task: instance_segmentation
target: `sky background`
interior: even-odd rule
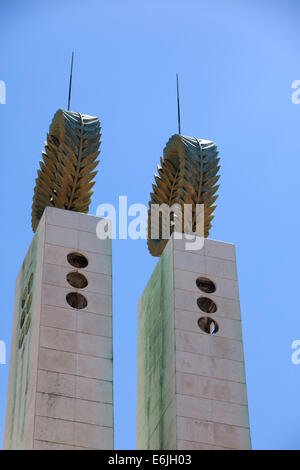
[[[75,51],[71,110],[100,117],[102,128],[101,160],[90,213],[95,214],[99,203],[117,204],[119,195],[128,195],[128,203],[148,203],[154,173],[164,147],[170,136],[177,132],[176,73],[180,76],[182,134],[216,141],[221,159],[221,185],[211,238],[236,243],[252,443],[254,449],[300,449],[300,412],[299,401],[300,367],[291,363],[291,343],[300,337],[300,311],[296,301],[300,278],[299,243],[300,105],[291,104],[292,82],[300,77],[299,41],[300,2],[290,0],[124,1],[67,0],[23,1],[1,1],[0,28],[0,79],[5,81],[7,89],[6,104],[0,106],[1,185],[0,190],[1,228],[0,241],[2,265],[1,285],[0,338],[7,346],[7,365],[0,365],[0,444],[3,439],[13,311],[14,283],[32,238],[31,221],[31,205],[38,163],[52,117],[58,108],[66,108],[71,52]],[[137,354],[137,302],[157,262],[148,252],[145,241],[115,240],[113,244],[115,449],[135,449],[136,366]]]

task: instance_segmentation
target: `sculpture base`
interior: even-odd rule
[[[244,364],[240,310],[234,245],[205,238],[204,247],[197,251],[186,251],[184,240],[174,239],[174,234],[166,247],[151,277],[139,302],[138,339],[137,443],[137,449],[178,449],[182,450],[237,449],[247,449],[251,448]]]
[[[96,236],[97,217],[48,207],[43,215],[16,282],[15,302],[4,445],[4,449],[113,449],[112,345],[111,270],[111,240],[100,241]]]

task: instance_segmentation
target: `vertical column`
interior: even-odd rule
[[[38,362],[39,330],[43,261],[45,233],[45,217],[43,217],[35,234],[27,253],[16,281],[15,292],[13,324],[10,358],[9,379],[8,383],[4,445],[4,449],[33,449],[33,444],[35,405]]]
[[[166,246],[149,281],[139,302],[138,335],[138,375],[137,398],[137,450],[152,449],[176,449],[176,381],[175,366],[176,362],[175,349],[175,342],[173,272],[173,243],[171,239]]]
[[[47,208],[39,225],[44,224],[43,250],[37,262],[42,266],[40,272],[39,299],[31,315],[38,333],[32,340],[30,346],[34,352],[35,361],[27,363],[27,367],[35,375],[33,408],[28,419],[33,422],[31,438],[31,442],[21,444],[18,436],[12,440],[6,439],[6,447],[15,448],[54,449],[113,449],[112,332],[111,240],[99,240],[96,236],[96,225],[100,219],[88,215],[51,208]],[[10,381],[20,396],[18,381],[10,374]],[[7,411],[7,435],[12,409],[11,404]],[[14,407],[13,420],[18,420],[18,410]]]
[[[240,310],[234,245],[227,243],[206,239],[202,251],[186,251],[184,241],[174,240],[174,285],[175,307],[176,365],[177,429],[177,449],[219,449],[223,448],[242,449],[249,449],[251,445],[248,413]]]
[[[139,323],[139,347],[138,378],[138,448],[171,449],[247,449],[251,448],[245,375],[237,276],[234,245],[206,239],[203,248],[198,251],[186,251],[184,241],[171,238],[166,248],[171,254],[172,261],[167,264],[164,252],[140,300]],[[156,388],[163,397],[165,392],[161,385],[163,374],[175,375],[175,382],[172,386],[172,417],[168,422],[173,423],[165,433],[174,436],[171,441],[160,439],[154,443],[149,437],[156,430],[145,425],[150,414],[152,390]],[[165,334],[172,340],[160,351],[144,326],[146,317],[150,328],[162,312],[149,300],[153,296],[167,299],[172,312],[167,318],[163,312]],[[157,269],[167,271],[172,288],[166,291],[163,285],[153,284]],[[161,369],[158,377],[151,370],[152,357],[156,353],[160,358]],[[158,427],[164,427],[164,416],[162,412]]]

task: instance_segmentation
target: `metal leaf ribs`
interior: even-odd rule
[[[171,137],[164,150],[158,169],[158,173],[155,177],[155,184],[152,185],[154,191],[150,193],[149,209],[148,212],[148,249],[153,256],[159,257],[162,253],[168,240],[162,238],[163,231],[168,222],[162,218],[155,218],[151,221],[151,204],[166,204],[171,207],[174,204],[179,204],[184,215],[184,204],[192,204],[192,224],[188,228],[184,227],[187,233],[197,233],[196,218],[196,204],[204,204],[204,236],[208,237],[214,215],[215,205],[218,196],[216,193],[219,187],[217,184],[219,177],[217,174],[220,168],[217,147],[215,143],[211,141],[178,135],[176,134]],[[159,235],[159,239],[151,239],[151,226],[157,229]],[[170,235],[174,230],[174,220],[171,219],[170,227],[166,227],[170,230]]]
[[[40,162],[33,199],[32,210],[32,226],[34,233],[45,209],[48,206],[79,212],[87,213],[91,201],[92,189],[95,183],[94,178],[97,173],[95,169],[99,162],[97,158],[99,154],[100,136],[100,123],[97,117],[90,116],[63,110],[58,110],[53,118],[45,144],[45,152],[41,152],[44,160]]]

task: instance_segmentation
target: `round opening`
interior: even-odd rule
[[[21,308],[23,308],[25,304],[27,296],[27,289],[25,288],[22,295],[21,304]]]
[[[202,291],[206,293],[212,293],[216,291],[216,287],[214,283],[214,282],[207,278],[203,277],[199,277],[198,279],[197,277],[196,283],[197,287]]]
[[[219,331],[219,327],[216,321],[213,319],[209,317],[200,317],[198,321],[198,325],[201,330],[208,334],[212,334],[211,335],[215,334]]]
[[[31,293],[27,301],[26,308],[26,313],[28,313],[30,309],[32,302],[32,295]]]
[[[24,329],[22,329],[21,332],[19,340],[19,349],[21,349],[23,343],[24,337]]]
[[[88,261],[86,257],[85,256],[81,254],[76,252],[72,252],[67,255],[67,259],[69,263],[73,266],[77,268],[84,268],[88,265]]]
[[[85,288],[88,284],[87,278],[82,274],[78,272],[71,272],[69,273],[68,273],[66,278],[68,282],[72,287],[79,288]]]
[[[69,305],[73,308],[78,309],[82,309],[86,307],[88,303],[86,299],[82,294],[76,292],[72,292],[68,294],[67,293],[66,299]]]
[[[197,299],[197,304],[200,309],[206,313],[215,313],[217,310],[217,306],[214,301],[207,297],[201,297]]]
[[[23,310],[21,314],[20,323],[20,328],[22,328],[25,320],[25,311]]]
[[[25,325],[25,334],[27,334],[27,332],[28,332],[31,321],[31,315],[30,313],[27,317]]]
[[[29,294],[32,288],[33,280],[33,273],[31,273],[28,283],[27,290],[27,291]]]

